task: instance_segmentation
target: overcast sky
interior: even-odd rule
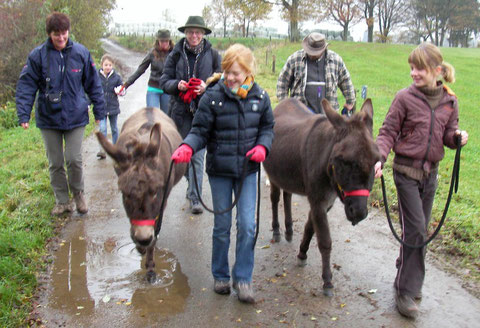
[[[188,16],[201,15],[204,6],[211,3],[211,0],[117,0],[117,7],[112,13],[113,22],[122,23],[149,22],[159,22],[162,18],[162,13],[165,9],[169,9],[174,19],[180,27],[187,21]],[[280,19],[279,14],[272,12],[270,19],[261,25],[268,27],[275,27],[279,33],[287,34],[288,28],[288,23]],[[355,41],[359,41],[363,35],[363,32],[366,28],[363,23],[358,23],[351,31]],[[332,30],[341,30],[340,25],[322,24],[317,24],[309,23],[308,28],[318,27],[319,28],[328,28]]]

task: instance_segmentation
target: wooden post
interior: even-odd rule
[[[272,73],[275,73],[276,60],[276,56],[274,55],[272,55]]]
[[[267,67],[268,63],[268,54],[269,50],[267,47],[266,51],[265,60],[266,60],[265,64]]]

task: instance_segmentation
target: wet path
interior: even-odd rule
[[[186,183],[183,179],[171,193],[155,254],[156,270],[160,280],[152,285],[146,282],[141,260],[129,237],[129,224],[123,209],[111,160],[97,161],[96,156],[99,147],[95,138],[89,137],[84,144],[86,193],[90,209],[88,215],[71,217],[60,237],[62,241],[56,250],[47,288],[40,301],[40,311],[47,327],[316,327],[480,327],[480,301],[461,288],[461,281],[437,268],[431,256],[427,265],[427,273],[419,319],[411,321],[400,316],[395,309],[392,284],[395,274],[394,264],[399,247],[391,236],[382,213],[373,213],[356,227],[352,227],[345,218],[342,207],[337,201],[330,214],[333,247],[331,259],[333,267],[335,296],[329,299],[322,296],[321,261],[316,242],[312,241],[307,267],[296,267],[296,255],[308,206],[304,198],[294,196],[293,212],[295,220],[293,242],[271,245],[269,190],[262,185],[262,220],[256,252],[254,279],[257,301],[253,306],[239,303],[235,295],[221,296],[213,293],[210,269],[212,214],[190,215],[185,197]],[[122,99],[119,126],[131,113],[145,105],[145,98],[148,70],[128,91],[127,96]],[[143,57],[107,42],[105,49],[135,68]],[[204,200],[211,205],[209,185],[205,179]],[[236,241],[232,238],[232,250]]]

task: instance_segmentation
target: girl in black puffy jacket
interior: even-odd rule
[[[107,137],[107,117],[110,122],[110,126],[112,135],[112,142],[115,144],[118,138],[118,132],[117,119],[120,109],[117,92],[120,88],[122,84],[122,79],[119,74],[117,74],[113,68],[114,59],[110,55],[106,54],[101,58],[101,67],[99,71],[99,75],[104,93],[105,103],[105,117],[100,122],[99,130]],[[97,154],[98,159],[105,159],[107,154],[101,149]]]

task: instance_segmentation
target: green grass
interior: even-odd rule
[[[55,228],[61,220],[53,218],[49,214],[55,202],[50,185],[48,169],[48,162],[46,158],[40,130],[35,127],[35,121],[31,122],[29,130],[24,131],[21,127],[9,128],[12,119],[0,120],[0,190],[0,327],[13,327],[26,326],[26,319],[32,307],[31,299],[37,286],[36,274],[45,268],[46,248],[47,241],[55,234]],[[1,108],[1,117],[11,118],[14,104],[9,104],[5,108]],[[86,130],[88,135],[94,128],[94,124],[90,124]]]
[[[13,103],[4,108],[0,108],[0,213],[0,327],[10,327],[27,326],[26,319],[32,306],[31,300],[37,284],[36,274],[46,267],[47,241],[56,234],[55,229],[61,221],[48,215],[55,201],[49,183],[48,165],[40,132],[32,121],[30,130],[25,131],[19,127],[10,128],[15,118]],[[464,269],[468,269],[475,280],[480,282],[480,224],[479,220],[480,182],[475,175],[479,171],[479,141],[476,137],[480,129],[474,124],[480,120],[480,114],[476,107],[480,94],[477,81],[480,70],[480,49],[456,49],[442,48],[445,60],[453,64],[457,72],[457,82],[451,86],[459,97],[460,111],[460,127],[468,131],[470,136],[469,144],[462,150],[462,162],[459,193],[453,197],[446,223],[439,237],[430,248],[441,254],[461,255],[455,258],[455,264]],[[329,47],[343,57],[350,72],[356,89],[361,90],[362,85],[368,85],[368,97],[372,98],[374,106],[374,132],[376,136],[396,92],[411,83],[407,58],[413,46],[356,43],[348,42],[331,42]],[[277,103],[275,92],[278,75],[288,56],[295,51],[301,48],[301,44],[286,44],[283,40],[272,42],[265,40],[237,39],[228,41],[211,39],[216,46],[222,41],[222,48],[231,42],[241,42],[254,48],[258,66],[256,81],[270,94],[273,106]],[[440,166],[440,181],[433,212],[434,220],[439,220],[447,194],[454,154],[453,150],[447,150],[446,155]],[[389,202],[393,208],[396,204],[395,190],[391,176],[391,155],[384,171],[388,190]],[[371,199],[372,203],[381,203],[380,182],[376,181]],[[272,55],[276,55],[276,71],[272,73]],[[86,135],[90,134],[94,127],[92,123],[87,127]],[[143,45],[148,49],[153,42],[146,40]]]

